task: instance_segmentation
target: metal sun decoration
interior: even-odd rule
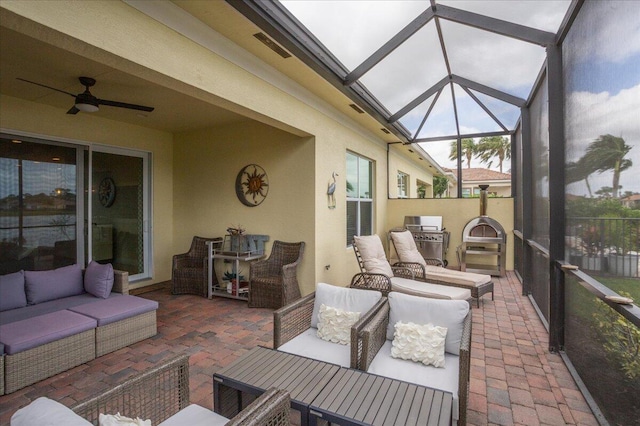
[[[266,173],[263,168],[255,164],[249,164],[241,169],[237,176],[235,187],[237,196],[240,201],[247,206],[254,207],[262,203],[268,194],[268,178]]]

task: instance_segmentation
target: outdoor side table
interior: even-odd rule
[[[330,381],[311,404],[309,408],[309,417],[310,425],[317,425],[319,421],[342,425],[413,425],[417,426],[436,425],[440,426],[451,425],[453,397],[451,393],[351,369],[342,368]]]
[[[214,399],[214,411],[228,418],[232,417],[252,401],[245,397],[249,395],[259,396],[271,386],[289,391],[291,398],[291,407],[301,412],[301,423],[305,426],[308,422],[308,409],[309,405],[331,379],[341,368],[341,366],[262,347],[256,347],[245,354],[233,363],[213,375]]]

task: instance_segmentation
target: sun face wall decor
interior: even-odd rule
[[[262,203],[267,196],[269,187],[267,175],[263,168],[255,164],[249,164],[241,169],[237,176],[235,185],[237,198],[245,205],[250,207],[254,207]]]
[[[101,205],[107,208],[111,206],[114,203],[116,194],[116,187],[113,179],[107,177],[102,180],[99,185],[98,190],[98,197]]]

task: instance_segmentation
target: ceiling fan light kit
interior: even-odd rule
[[[76,114],[81,111],[84,112],[97,112],[99,109],[99,105],[105,105],[115,107],[137,110],[142,111],[151,112],[155,109],[151,107],[97,98],[93,95],[92,95],[89,88],[96,84],[96,80],[89,77],[79,77],[80,82],[85,88],[85,92],[75,95],[66,91],[39,83],[20,78],[16,78],[22,81],[57,91],[71,96],[75,98],[75,104],[67,112],[67,114]]]

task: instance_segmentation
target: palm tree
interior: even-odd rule
[[[499,136],[493,136],[489,137],[485,137],[481,138],[477,147],[477,155],[481,162],[487,164],[490,169],[495,157],[497,157],[500,172],[502,173],[503,169],[503,160],[511,158],[511,146],[508,138]]]
[[[609,170],[613,170],[613,190],[612,194],[613,198],[618,198],[620,176],[621,172],[632,166],[632,160],[624,158],[633,146],[627,146],[623,138],[607,134],[602,136],[590,143],[583,158],[586,164],[592,165],[593,170],[601,173]]]
[[[571,183],[577,182],[581,180],[585,181],[590,198],[593,198],[593,194],[591,188],[588,178],[595,170],[590,167],[585,160],[585,157],[581,157],[578,161],[574,162],[570,162],[566,164],[566,172],[565,182],[567,185]]]
[[[461,139],[462,149],[462,153],[465,157],[467,162],[467,168],[470,168],[470,164],[472,157],[476,154],[477,146],[472,138]],[[452,141],[450,145],[451,152],[450,150],[449,160],[457,161],[458,155],[457,141]]]

